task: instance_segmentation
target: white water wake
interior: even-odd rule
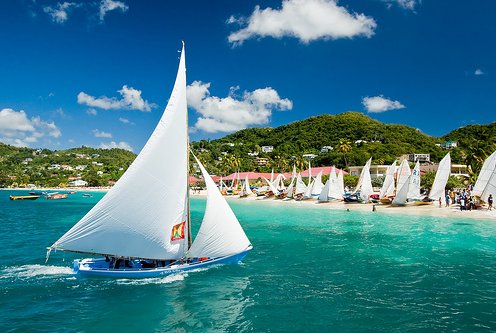
[[[13,278],[28,278],[44,276],[65,275],[74,275],[73,271],[70,267],[64,266],[54,266],[42,265],[34,264],[36,265],[31,265],[13,266],[7,267],[0,271],[0,279]]]

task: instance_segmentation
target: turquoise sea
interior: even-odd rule
[[[58,252],[51,255],[49,262],[45,265],[45,248],[50,245],[84,215],[104,194],[98,192],[90,199],[75,193],[65,200],[10,201],[7,197],[15,191],[0,191],[0,332],[211,332],[376,332],[496,331],[496,221],[391,215],[368,212],[342,211],[304,206],[233,200],[229,201],[254,246],[253,250],[240,265],[218,267],[159,279],[134,280],[90,279],[77,278],[71,274],[71,260],[81,255]],[[192,217],[196,227],[201,220],[205,203],[204,199],[192,199]]]

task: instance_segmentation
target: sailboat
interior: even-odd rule
[[[392,165],[387,168],[386,175],[382,186],[380,191],[379,198],[381,203],[386,204],[390,204],[391,202],[391,197],[394,195],[395,187],[394,175],[396,170],[396,159],[392,164]]]
[[[348,203],[357,202],[368,202],[369,198],[373,191],[371,180],[370,169],[372,158],[370,158],[366,163],[360,175],[355,191],[351,194],[344,197],[344,201]]]
[[[47,260],[51,250],[59,250],[103,256],[102,258],[91,258],[74,260],[73,269],[77,274],[85,276],[100,276],[126,278],[142,278],[159,277],[179,272],[221,264],[236,263],[243,259],[252,248],[250,242],[230,207],[217,188],[214,182],[199,160],[195,158],[200,168],[207,187],[207,201],[204,217],[194,242],[192,242],[189,203],[188,172],[189,154],[188,145],[185,54],[183,45],[177,75],[173,90],[166,108],[157,126],[142,150],[128,169],[108,193],[78,222],[52,245],[48,248]]]
[[[401,187],[398,190],[395,197],[392,201],[392,204],[396,206],[402,206],[406,205],[408,201],[418,201],[420,198],[420,164],[418,160],[413,170]]]
[[[444,158],[440,161],[431,190],[430,190],[429,194],[420,201],[414,203],[419,205],[423,204],[429,204],[441,198],[441,203],[445,203],[445,188],[449,177],[451,172],[451,162],[450,153],[447,153]]]
[[[482,201],[486,202],[490,194],[496,193],[496,152],[495,150],[484,162],[473,189],[472,194],[476,196],[479,196]]]

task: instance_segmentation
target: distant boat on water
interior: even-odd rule
[[[45,195],[48,193],[45,191],[29,191],[31,192],[27,192],[31,195],[36,195],[40,196]]]
[[[92,197],[93,195],[88,193],[84,193],[83,192],[82,197]]]
[[[58,194],[47,195],[46,198],[47,199],[53,200],[66,199],[68,196],[68,194],[62,194],[56,193]]]
[[[9,197],[10,200],[35,200],[39,198],[41,196],[37,195],[21,195],[17,196],[11,195]]]

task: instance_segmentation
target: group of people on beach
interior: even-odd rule
[[[446,191],[445,198],[445,207],[449,207],[453,204],[459,204],[460,210],[473,210],[480,208],[481,204],[480,200],[471,193],[472,188],[471,187],[458,191]],[[492,210],[493,198],[491,193],[488,198],[488,210]],[[439,207],[442,207],[441,197],[439,199]]]

